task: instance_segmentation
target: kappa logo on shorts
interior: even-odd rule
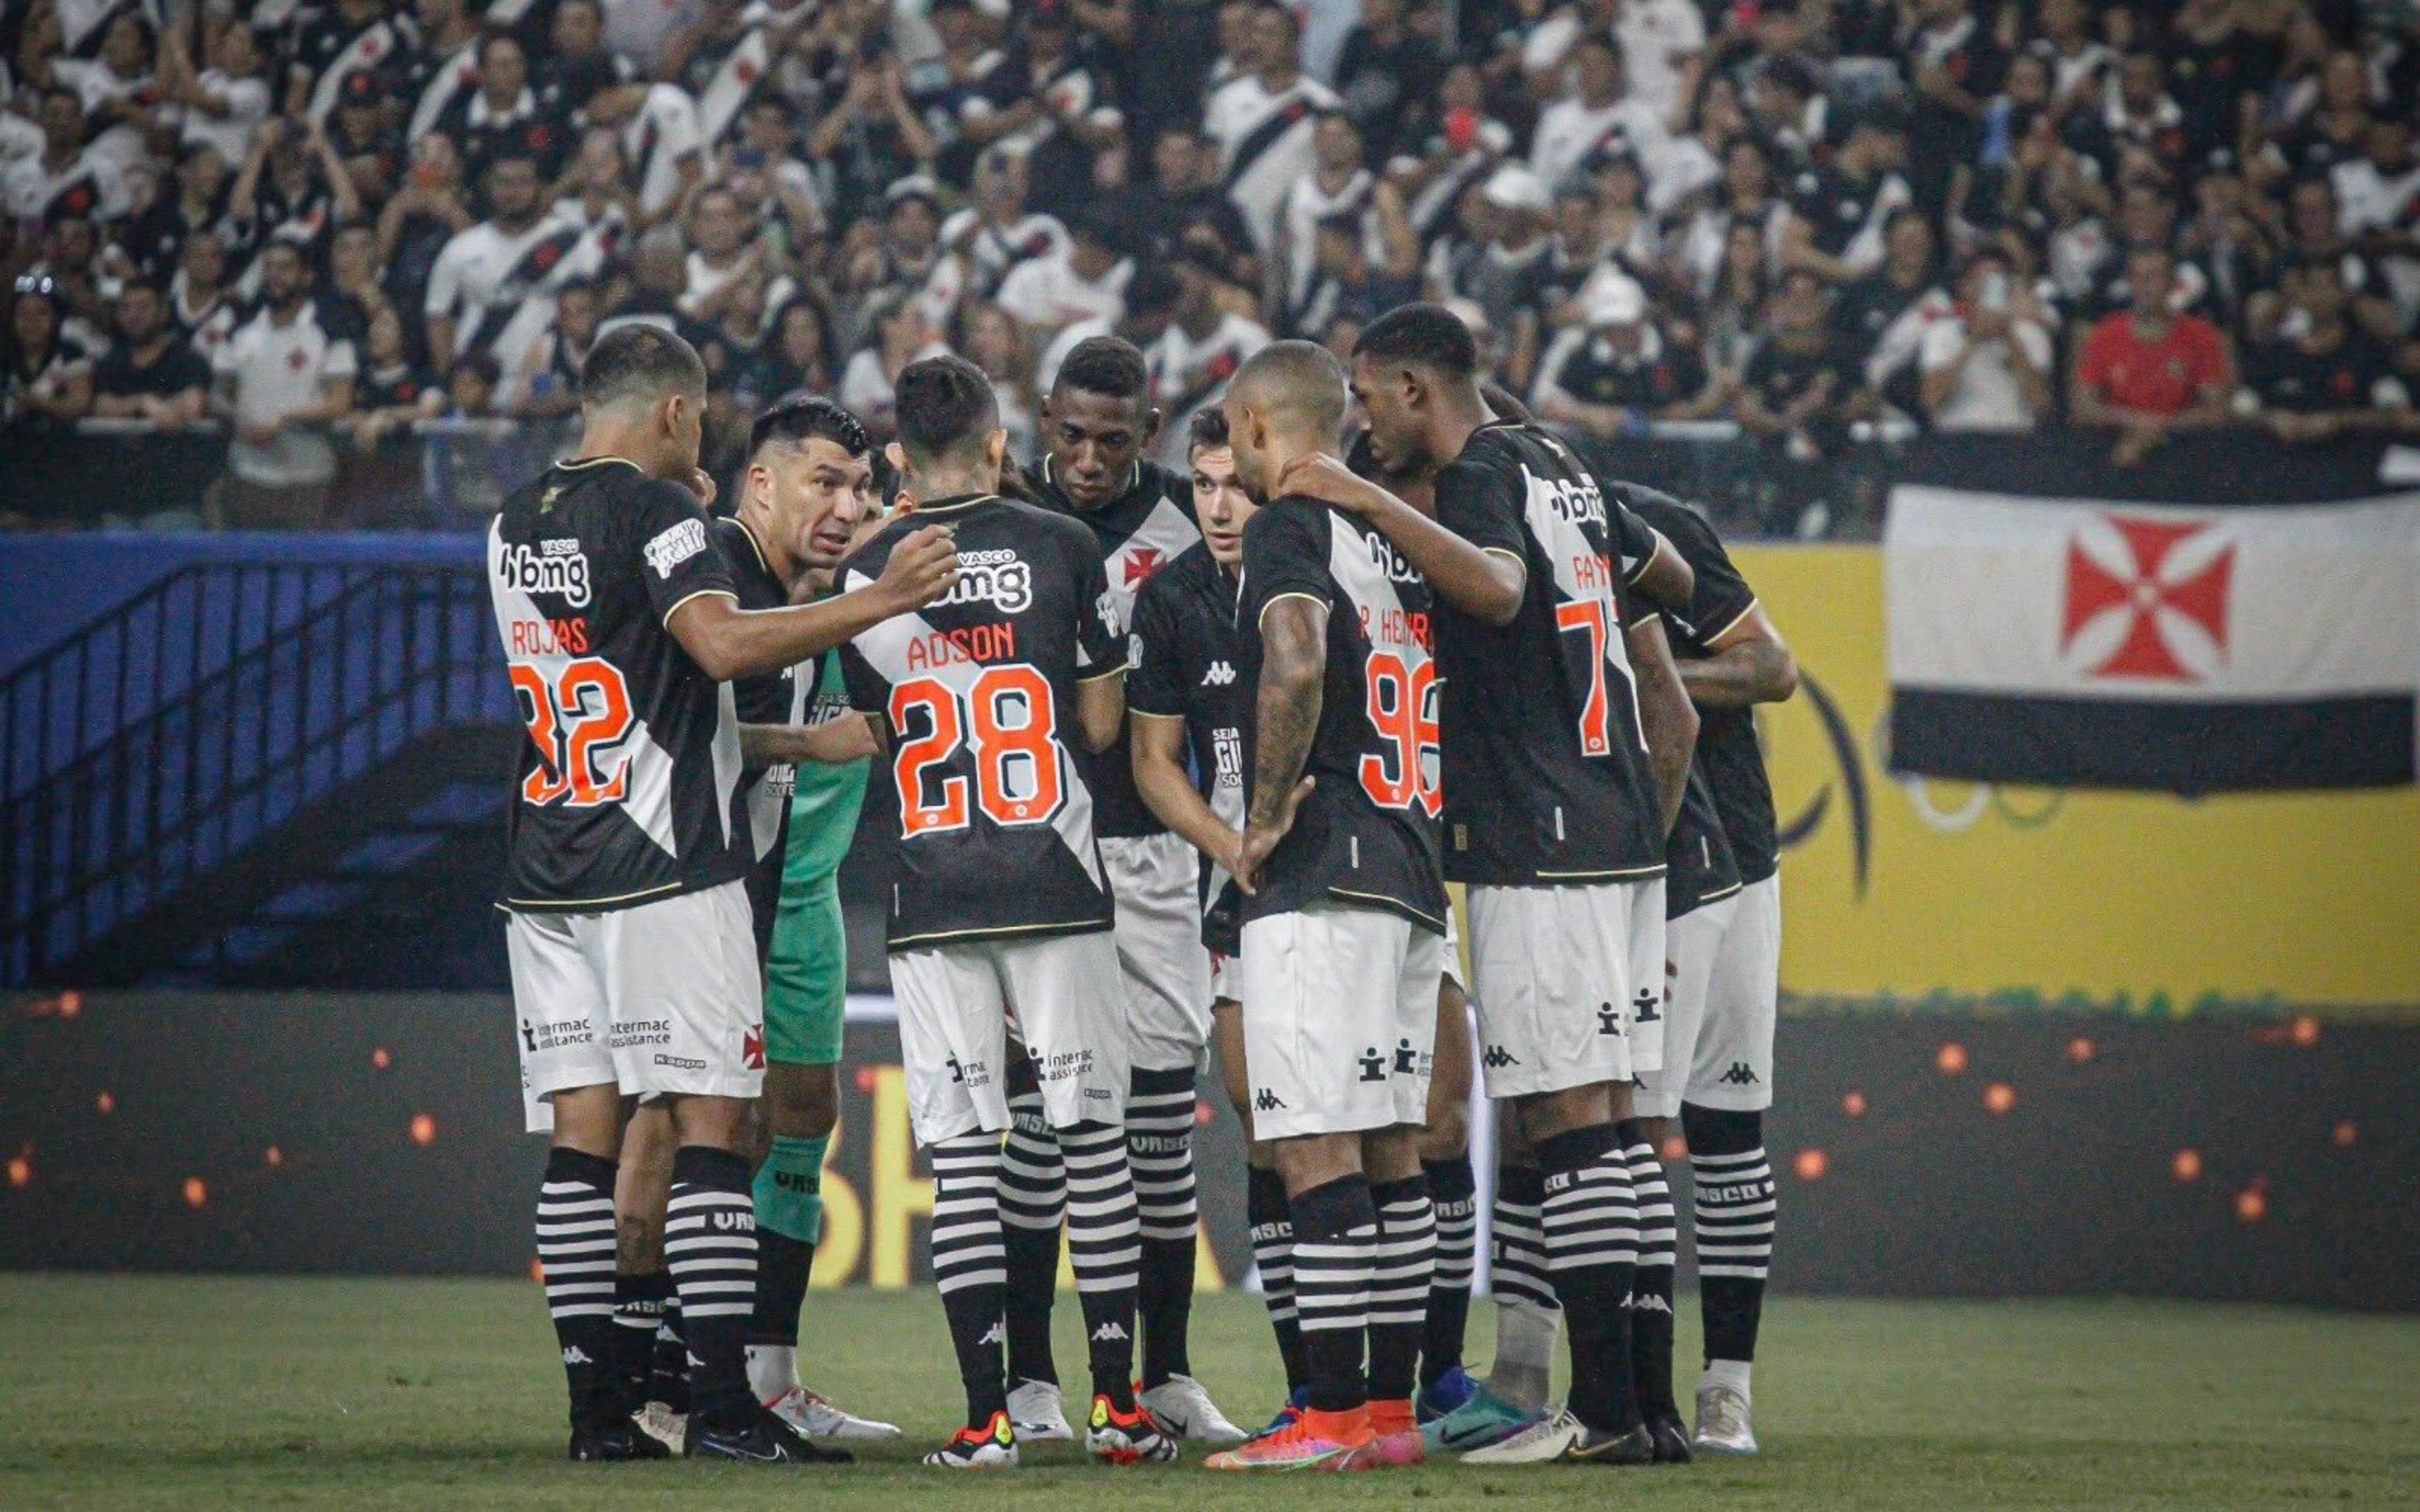
[[[1202,679],[1202,687],[1223,687],[1232,685],[1236,680],[1236,674],[1230,662],[1220,659],[1212,661]]]
[[[1659,1000],[1657,995],[1642,987],[1633,1001],[1634,1015],[1637,1023],[1660,1022],[1661,1016],[1656,1010]]]
[[[1597,1012],[1599,1036],[1623,1036],[1621,1011],[1610,1002],[1602,1003]]]
[[[1253,1106],[1256,1111],[1264,1112],[1285,1109],[1290,1106],[1270,1088],[1264,1087],[1258,1090],[1253,1100]]]
[[[1500,1070],[1509,1066],[1522,1064],[1519,1058],[1500,1045],[1489,1044],[1483,1050],[1481,1058],[1481,1067],[1492,1070]]]
[[[1744,1086],[1760,1084],[1760,1079],[1752,1068],[1745,1061],[1734,1061],[1717,1080],[1722,1083]]]
[[[1386,1059],[1374,1046],[1365,1048],[1359,1058],[1360,1074],[1358,1080],[1363,1083],[1373,1083],[1385,1081],[1387,1074]]]
[[[700,1058],[674,1056],[659,1052],[653,1057],[653,1063],[659,1066],[687,1071],[703,1072],[707,1069],[706,1060]]]

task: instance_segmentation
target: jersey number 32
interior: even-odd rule
[[[583,808],[622,801],[626,794],[626,763],[619,759],[619,748],[632,728],[632,706],[622,673],[611,663],[593,656],[570,659],[551,682],[539,668],[526,663],[512,663],[507,671],[517,693],[526,699],[524,720],[541,763],[523,779],[520,795],[527,802],[542,806],[563,800],[568,808]]]

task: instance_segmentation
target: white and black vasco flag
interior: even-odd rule
[[[1884,540],[1893,771],[1993,782],[2201,793],[2403,785],[2415,781],[2415,689],[2420,689],[2420,456],[2377,444],[2319,452],[2226,435],[2177,441],[2138,469],[2111,467],[2102,445],[2054,439],[1946,439],[1894,489]]]

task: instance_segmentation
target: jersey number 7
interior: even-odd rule
[[[1047,823],[1059,810],[1063,795],[1052,691],[1046,676],[1030,665],[1009,664],[983,668],[962,695],[932,676],[912,679],[893,687],[888,705],[889,721],[898,737],[893,774],[900,802],[904,838],[964,828],[970,823],[970,779],[946,768],[962,745],[973,754],[972,804],[998,826]]]
[[[599,769],[599,757],[624,741],[633,724],[631,704],[622,673],[612,663],[592,656],[568,660],[551,684],[542,671],[525,662],[509,665],[508,675],[518,694],[525,697],[524,720],[541,764],[525,777],[520,792],[525,801],[541,806],[564,799],[567,807],[583,808],[622,801],[626,793],[627,764],[616,760],[609,773]]]

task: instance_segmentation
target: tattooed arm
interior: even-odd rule
[[[1264,652],[1256,705],[1256,749],[1247,824],[1234,872],[1245,891],[1257,891],[1262,866],[1291,827],[1299,806],[1315,780],[1303,775],[1321,714],[1328,607],[1306,595],[1290,594],[1270,600],[1263,609],[1259,626]]]

